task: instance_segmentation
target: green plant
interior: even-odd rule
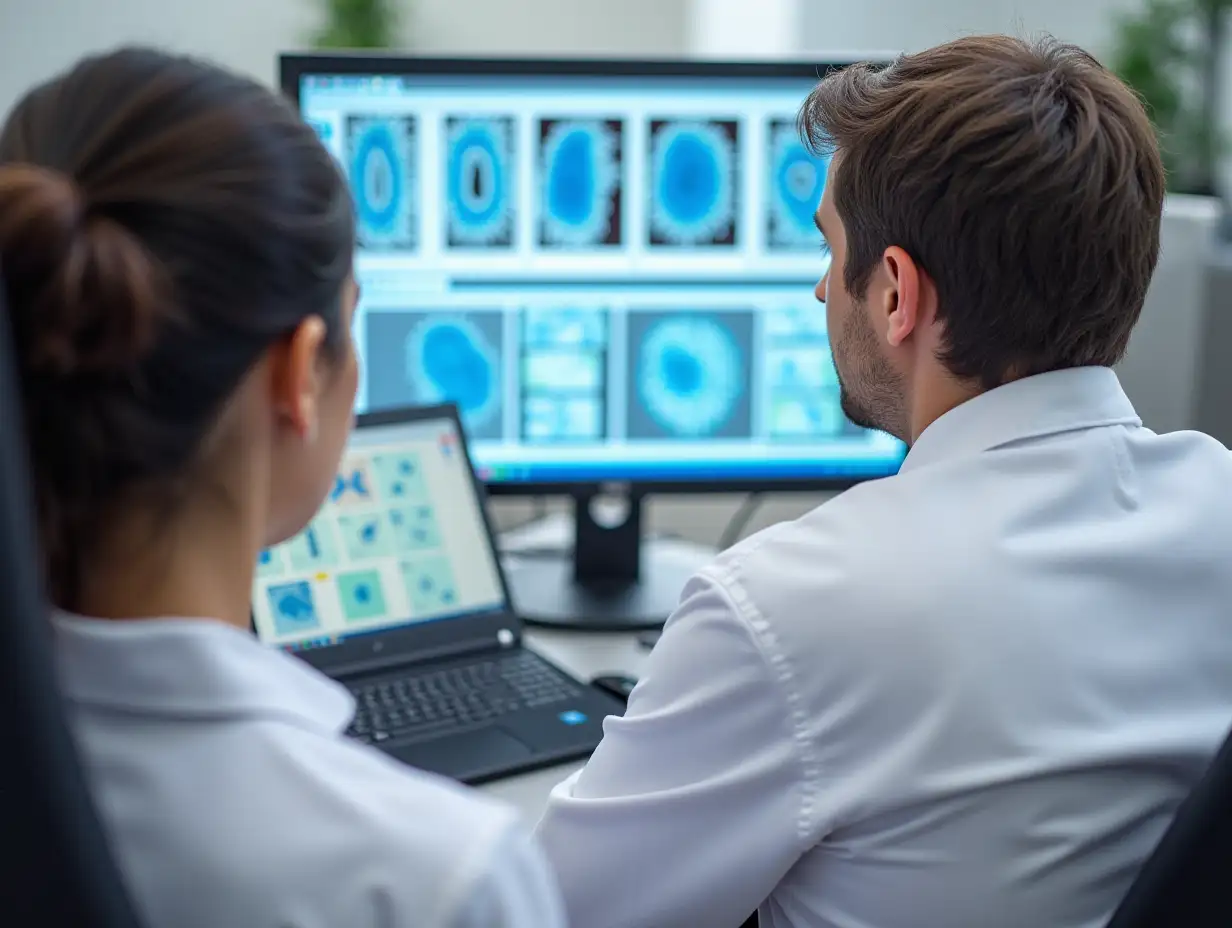
[[[312,40],[316,48],[327,49],[370,49],[389,48],[396,45],[400,21],[400,12],[398,0],[316,0],[322,8],[324,23]]]
[[[1228,10],[1232,10],[1232,0],[1146,0],[1140,11],[1119,18],[1111,67],[1141,95],[1160,136],[1171,192],[1216,194],[1219,163],[1226,147],[1224,134],[1220,129],[1220,70]]]

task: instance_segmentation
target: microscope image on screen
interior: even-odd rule
[[[400,566],[413,611],[416,616],[428,616],[456,609],[458,598],[456,584],[448,556],[436,556],[428,558],[404,561]]]
[[[345,164],[355,203],[357,240],[360,247],[375,250],[413,250],[417,244],[418,220],[418,171],[415,121],[413,117],[368,117],[352,116],[347,121],[347,155]]]
[[[738,122],[732,121],[651,120],[650,124],[649,165],[649,245],[657,247],[694,248],[734,246],[736,241],[737,216],[739,209],[738,176]]]
[[[829,164],[829,157],[813,155],[804,147],[794,120],[776,119],[767,123],[770,155],[767,182],[766,244],[769,250],[798,251],[818,247],[821,237],[813,221],[821,198]]]
[[[336,585],[344,619],[349,622],[364,621],[382,617],[387,613],[387,607],[380,572],[374,569],[340,573],[336,578]]]
[[[517,188],[514,121],[512,117],[450,117],[445,121],[446,133],[445,172],[446,242],[450,248],[510,248],[514,241],[516,192]]]
[[[622,241],[623,129],[622,120],[584,119],[544,119],[539,121],[539,151],[536,180],[539,194],[538,244],[545,249],[585,249],[620,245]]]
[[[490,439],[502,436],[503,390],[503,318],[500,311],[445,311],[372,311],[367,318],[367,361],[366,365],[368,409],[376,410],[412,404],[456,403],[469,436],[476,439]]]
[[[597,442],[605,436],[607,373],[607,311],[597,308],[562,307],[558,308],[526,309],[522,314],[521,369],[522,438],[531,443]]]
[[[290,635],[317,630],[321,624],[312,589],[308,581],[299,581],[270,585],[266,592],[277,635]]]
[[[798,440],[819,439],[861,434],[862,430],[850,423],[841,410],[840,389],[825,325],[824,309],[817,307],[812,309],[787,308],[770,311],[764,317],[766,423],[770,437],[775,439]]]
[[[631,311],[628,318],[631,373],[629,379],[628,412],[628,437],[632,439],[706,439],[720,437],[749,437],[751,430],[751,408],[749,384],[749,358],[753,329],[752,311],[693,312],[689,311]]]

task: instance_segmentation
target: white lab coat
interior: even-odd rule
[[[54,619],[60,674],[96,803],[143,922],[149,928],[557,928],[563,924],[558,892],[541,854],[510,810],[480,795],[406,767],[343,736],[354,709],[349,693],[302,662],[259,644],[250,634],[213,621],[181,619],[110,623],[61,615]]]
[[[1157,435],[1143,428],[1111,369],[1091,368],[1035,376],[987,393],[942,416],[921,435],[898,476],[853,488],[793,523],[772,527],[725,554],[690,583],[622,717],[608,720],[603,742],[583,772],[557,788],[538,832],[560,880],[573,928],[722,928],[739,925],[759,905],[763,928],[1095,928],[1102,925],[1232,723],[1232,455],[1214,439],[1195,433]]]

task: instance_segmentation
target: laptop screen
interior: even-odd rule
[[[355,430],[333,486],[320,512],[299,535],[261,553],[252,604],[255,628],[261,641],[295,651],[339,644],[347,639],[409,626],[507,610],[508,605],[474,477],[454,418],[443,412],[442,416]]]

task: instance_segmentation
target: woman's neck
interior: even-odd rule
[[[177,617],[211,618],[245,629],[250,626],[250,606],[256,559],[260,545],[260,532],[251,528],[233,507],[225,504],[209,507],[186,507],[171,514],[133,516],[118,522],[101,542],[84,575],[76,611],[91,617],[119,620]]]

